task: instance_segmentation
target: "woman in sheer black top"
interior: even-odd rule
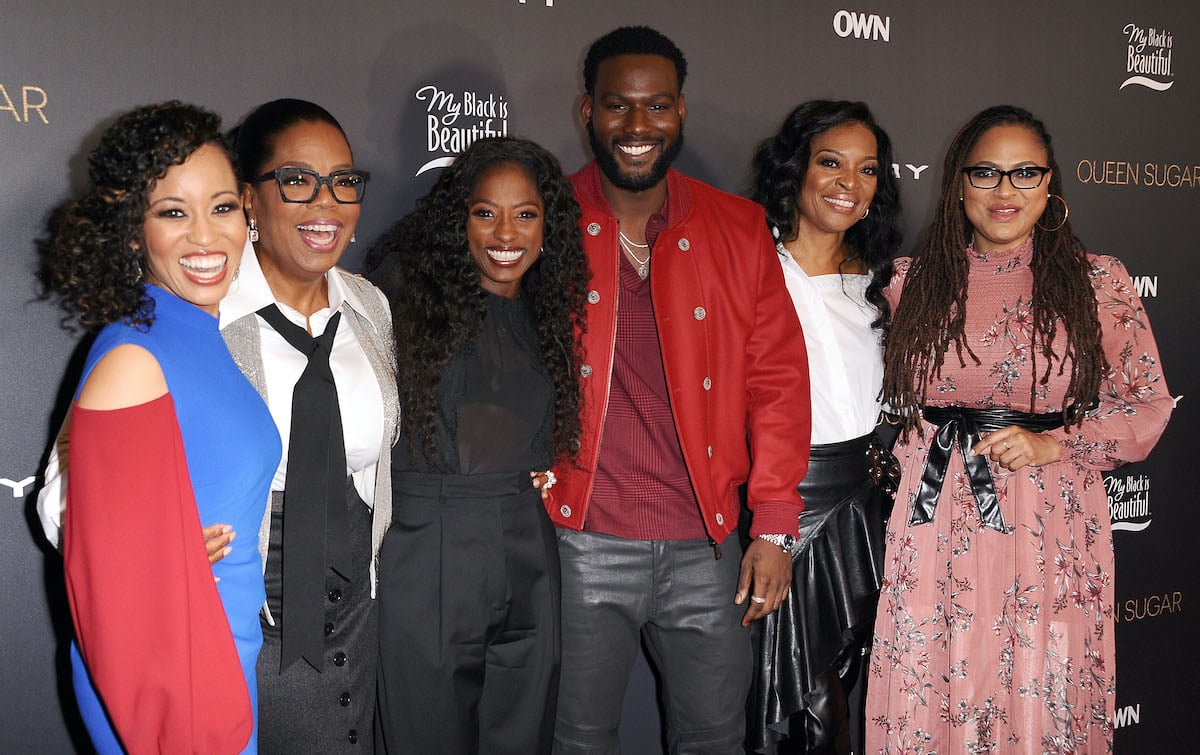
[[[581,324],[588,275],[577,228],[578,209],[555,158],[532,142],[498,137],[475,142],[444,172],[430,194],[380,241],[383,263],[372,277],[393,301],[404,433],[393,454],[394,519],[380,554],[380,678],[376,741],[383,750],[433,752],[548,752],[552,741],[559,661],[557,541],[537,490],[554,483],[547,471],[558,457],[571,457],[579,444],[578,330]]]

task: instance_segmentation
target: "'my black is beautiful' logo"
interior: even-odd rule
[[[1113,530],[1138,531],[1146,529],[1151,523],[1152,519],[1149,496],[1150,490],[1150,478],[1146,475],[1105,475],[1104,479]]]
[[[1160,92],[1170,89],[1173,84],[1172,57],[1173,35],[1164,29],[1143,28],[1132,22],[1125,25],[1123,30],[1126,40],[1126,71],[1127,77],[1121,84],[1119,89],[1134,85],[1145,87]]]
[[[478,138],[508,135],[508,102],[503,95],[465,90],[461,92],[451,91],[431,84],[419,88],[414,95],[417,100],[425,103],[426,113],[425,133],[426,137],[425,149],[431,158],[418,169],[415,175],[420,175],[428,170],[447,167],[456,156]]]

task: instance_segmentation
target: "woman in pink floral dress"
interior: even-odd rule
[[[1027,111],[1004,105],[983,111],[959,131],[945,159],[941,201],[928,239],[917,258],[898,260],[889,295],[896,309],[885,358],[884,400],[906,417],[907,432],[896,448],[904,472],[887,535],[887,556],[868,684],[867,751],[880,753],[1111,752],[1115,690],[1113,619],[1113,546],[1102,472],[1145,457],[1160,437],[1172,407],[1149,322],[1124,266],[1113,257],[1087,254],[1068,223],[1058,170],[1045,127]]]

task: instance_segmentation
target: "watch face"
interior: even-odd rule
[[[793,548],[796,543],[796,539],[793,535],[788,534],[784,536],[784,547],[789,550]]]

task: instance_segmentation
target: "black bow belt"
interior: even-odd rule
[[[1002,533],[1009,532],[1002,515],[986,455],[973,454],[969,451],[982,437],[1001,428],[1014,425],[1036,432],[1056,429],[1063,426],[1062,414],[1057,412],[1038,414],[1007,410],[972,409],[959,407],[930,407],[923,408],[923,418],[939,427],[930,446],[919,489],[913,506],[909,524],[918,525],[932,522],[954,445],[957,443],[983,525]]]

